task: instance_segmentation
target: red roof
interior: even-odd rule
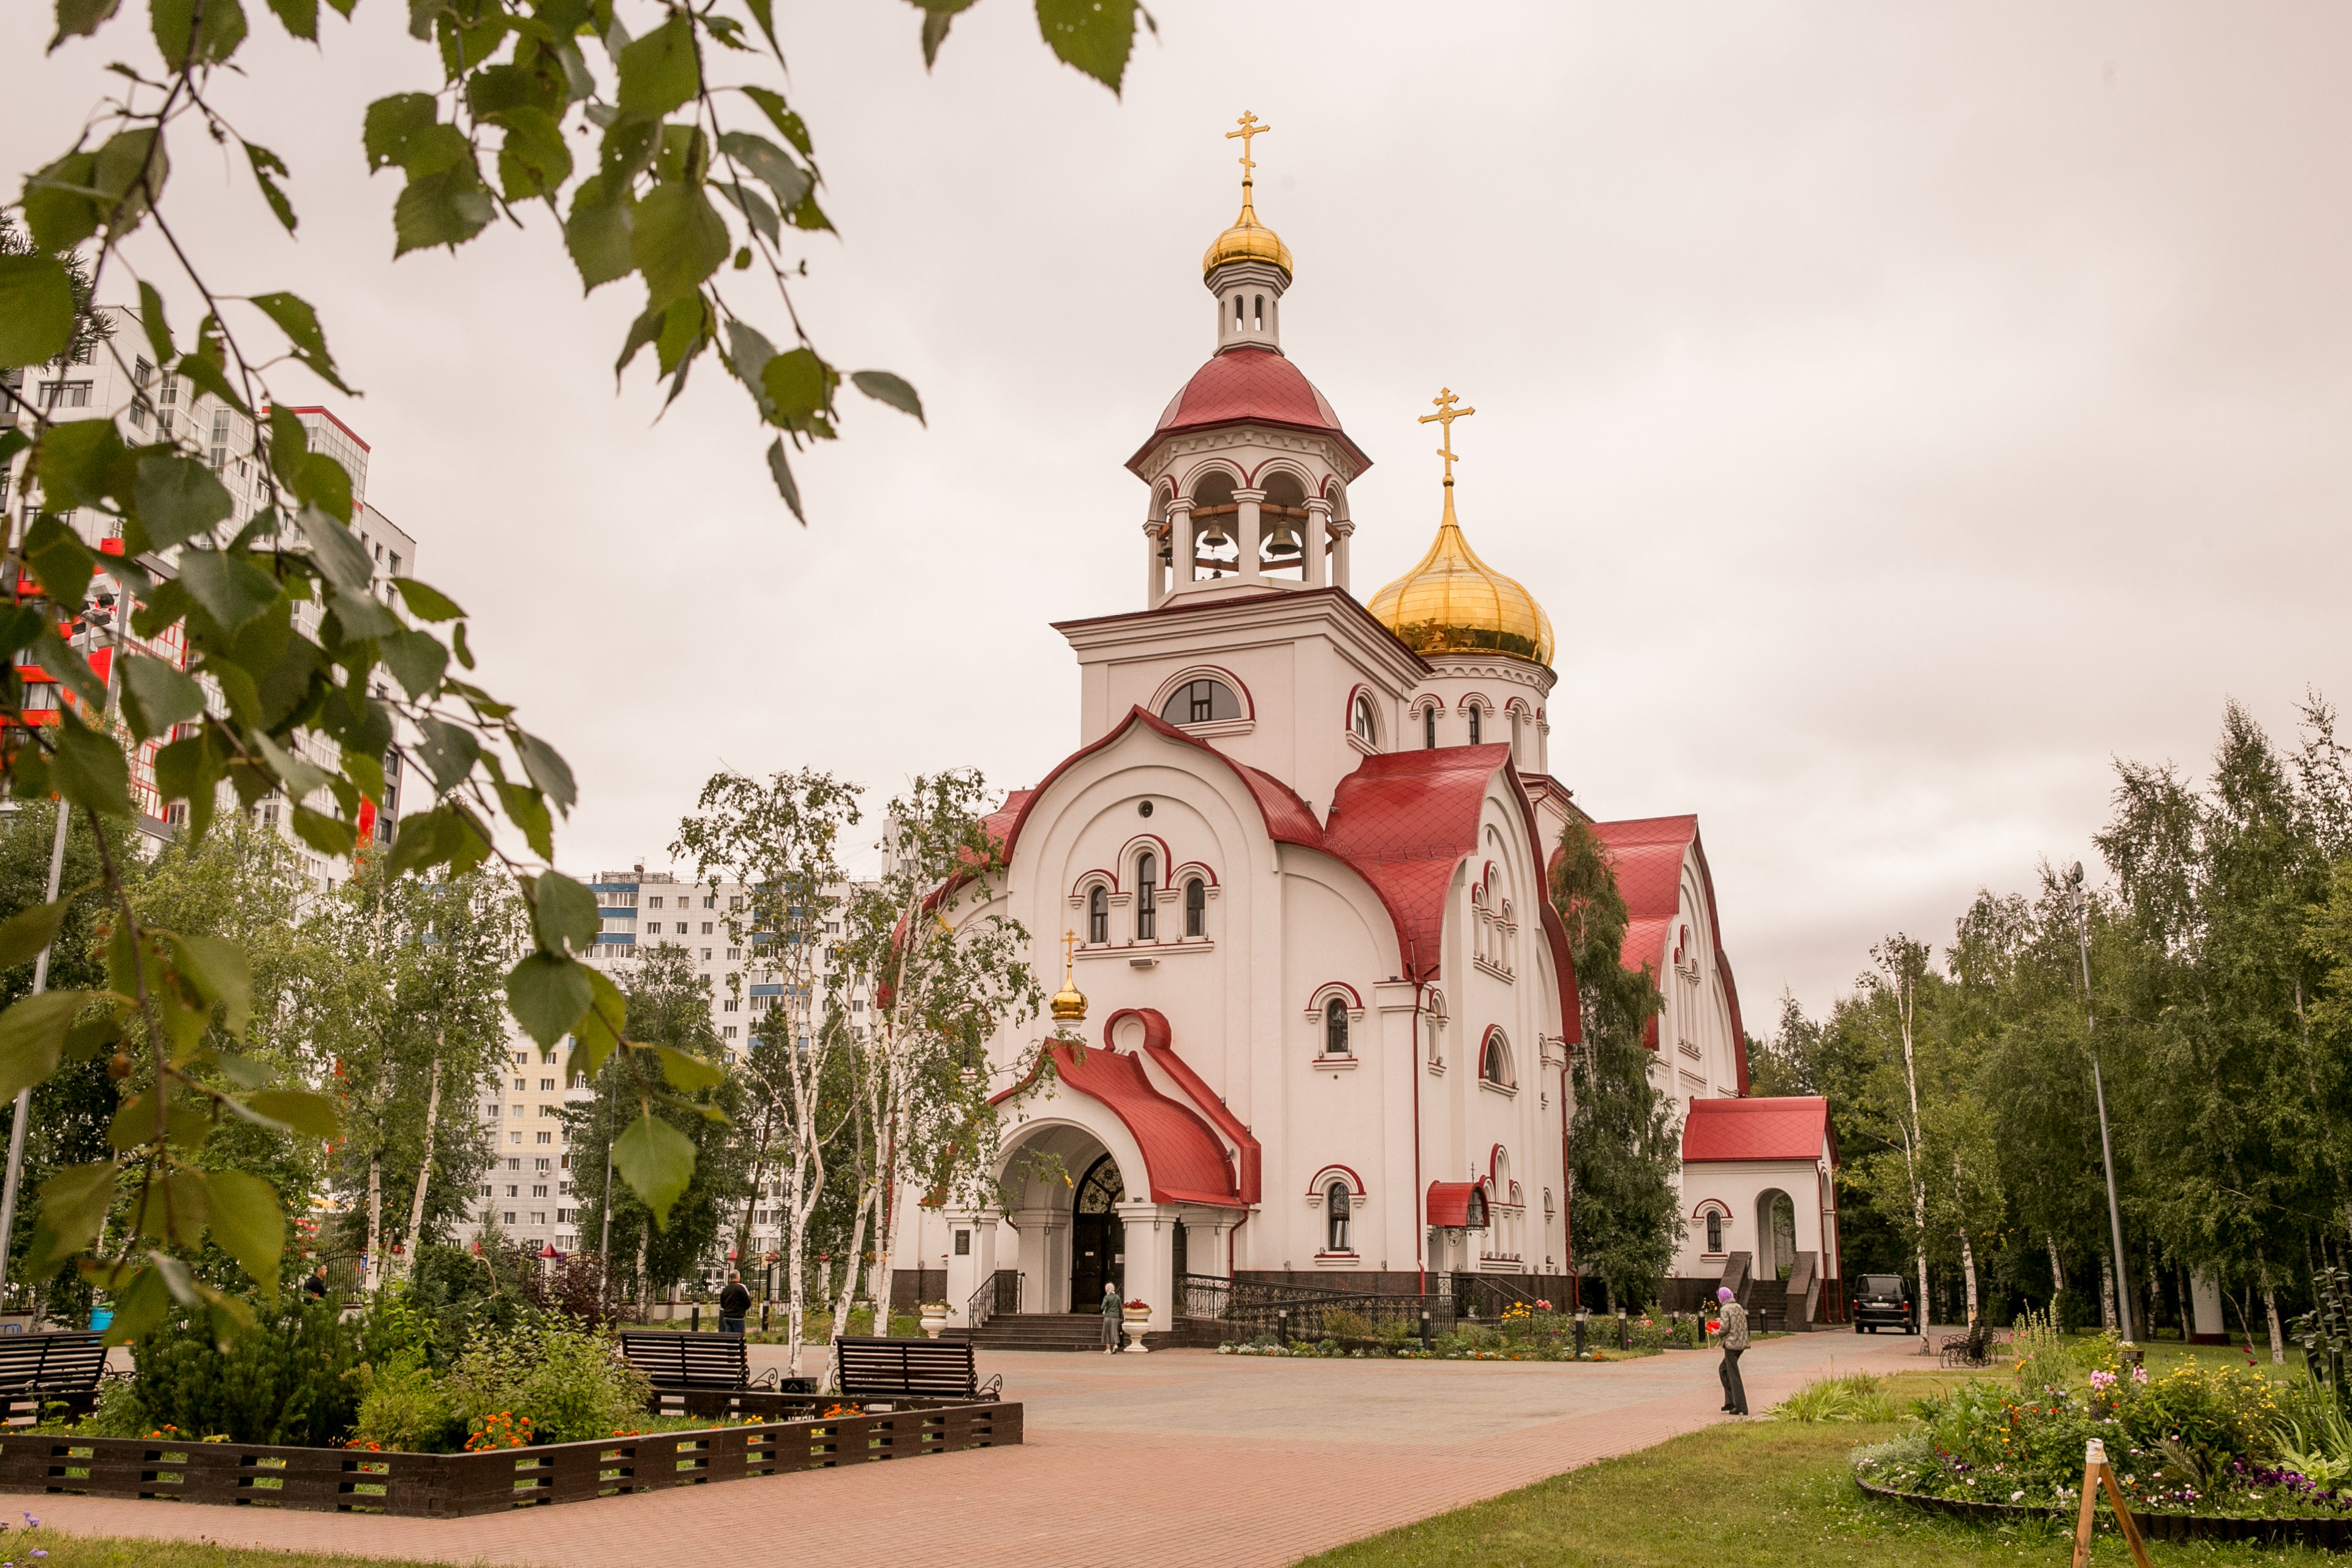
[[[1107,1045],[1078,1053],[1066,1047],[1055,1047],[1052,1052],[1062,1084],[1099,1100],[1117,1115],[1142,1149],[1151,1201],[1160,1203],[1192,1203],[1231,1207],[1245,1206],[1231,1160],[1210,1128],[1195,1112],[1153,1088],[1137,1055],[1119,1053]]]
[[[1703,1099],[1691,1101],[1684,1130],[1683,1157],[1685,1162],[1739,1162],[1748,1161],[1814,1162],[1826,1151],[1833,1165],[1837,1159],[1827,1100],[1817,1096],[1752,1099]]]
[[[1736,1059],[1739,1090],[1744,1096],[1749,1085],[1745,1037],[1731,966],[1720,942],[1722,927],[1695,814],[1609,823],[1594,822],[1591,828],[1608,851],[1630,919],[1622,955],[1625,968],[1638,972],[1645,963],[1661,979],[1665,971],[1681,910],[1681,873],[1685,856],[1695,856],[1706,904],[1707,920],[1717,937],[1715,961],[1724,982],[1733,1035],[1739,1047]],[[1652,1049],[1657,1047],[1657,1020],[1652,1016],[1643,1041]]]
[[[1105,1046],[1111,1046],[1118,1022],[1131,1016],[1140,1020],[1144,1029],[1142,1048],[1183,1091],[1200,1111],[1239,1152],[1238,1194],[1243,1205],[1255,1205],[1262,1193],[1262,1147],[1247,1128],[1172,1047],[1171,1027],[1164,1015],[1150,1007],[1117,1011],[1106,1022],[1103,1036]]]
[[[1475,851],[1487,780],[1510,769],[1510,747],[1497,744],[1413,750],[1371,755],[1338,784],[1324,843],[1370,881],[1391,911],[1411,978],[1425,979],[1438,972],[1448,889],[1460,860]],[[1573,968],[1559,918],[1539,889],[1532,895],[1560,981],[1563,1037],[1571,1043],[1580,1037]],[[1538,842],[1532,810],[1513,774],[1512,790],[1525,813],[1531,842]]]
[[[1199,369],[1164,410],[1151,438],[1131,458],[1128,466],[1134,471],[1161,438],[1172,433],[1247,421],[1311,431],[1333,437],[1363,468],[1371,462],[1346,435],[1331,405],[1279,351],[1252,344],[1222,352]]]
[[[1458,1228],[1485,1228],[1484,1201],[1475,1182],[1431,1182],[1427,1191],[1424,1224],[1431,1226]],[[1471,1212],[1474,1198],[1478,1199],[1479,1213],[1474,1216]]]

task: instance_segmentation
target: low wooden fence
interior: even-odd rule
[[[1020,1404],[926,1404],[917,1408],[451,1455],[21,1434],[0,1437],[0,1493],[47,1493],[438,1518],[462,1517],[611,1496],[1021,1443],[1024,1414]],[[791,1396],[717,1394],[711,1402],[737,1399],[750,1415],[771,1399],[807,1405]]]

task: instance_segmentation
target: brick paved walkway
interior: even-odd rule
[[[165,1538],[533,1568],[643,1568],[649,1563],[818,1562],[853,1555],[887,1540],[891,1554],[965,1565],[1031,1568],[1267,1568],[1720,1421],[1715,1356],[1685,1352],[1612,1364],[1292,1361],[1178,1352],[1145,1356],[996,1354],[984,1359],[1027,1411],[1024,1446],[452,1521],[297,1513],[58,1496],[22,1500],[51,1525],[77,1534]],[[1752,1407],[1759,1411],[1827,1369],[1887,1371],[1919,1366],[1916,1339],[1824,1333],[1765,1342],[1744,1359]]]

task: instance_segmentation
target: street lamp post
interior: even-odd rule
[[[2134,1342],[2123,1229],[2116,1184],[2100,1058],[2095,1037],[2095,1010],[2092,994],[2086,900],[2082,864],[2078,861],[2073,865],[2065,879],[2078,923],[2078,939],[2085,992],[2086,1035],[2090,1042],[2113,1244],[2116,1300],[2119,1328],[2125,1342]]]

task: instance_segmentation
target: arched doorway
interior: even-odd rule
[[[1778,1189],[1768,1189],[1758,1196],[1758,1249],[1755,1268],[1757,1279],[1769,1279],[1785,1278],[1796,1261],[1795,1215],[1793,1201],[1788,1194]]]
[[[1072,1222],[1071,1310],[1083,1312],[1098,1309],[1107,1281],[1124,1292],[1124,1228],[1114,1206],[1126,1196],[1121,1172],[1113,1158],[1107,1153],[1094,1161],[1076,1187]]]

